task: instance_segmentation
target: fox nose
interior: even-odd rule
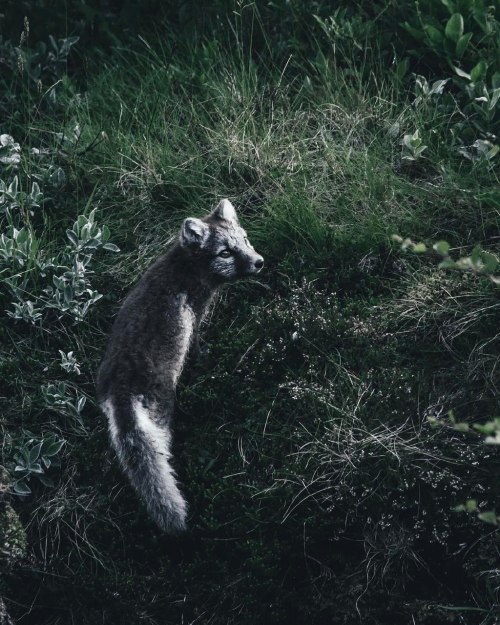
[[[255,267],[259,270],[263,267],[264,263],[264,261],[262,257],[259,257],[254,263]]]

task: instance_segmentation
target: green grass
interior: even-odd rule
[[[450,145],[450,120],[435,101],[415,108],[412,93],[385,66],[380,49],[331,51],[316,40],[314,57],[283,59],[268,39],[268,56],[251,56],[239,32],[226,27],[209,42],[154,38],[91,59],[84,92],[68,77],[61,83],[55,108],[29,108],[25,91],[20,95],[22,113],[0,129],[23,141],[19,178],[39,177],[46,200],[41,209],[25,217],[47,259],[68,245],[65,232],[79,216],[97,207],[97,223],[108,225],[119,254],[96,252],[89,281],[103,296],[80,323],[46,309],[35,325],[4,316],[1,332],[2,464],[12,470],[15,450],[52,431],[65,440],[60,466],[47,469],[55,487],[46,487],[31,479],[32,496],[11,499],[26,529],[30,559],[11,566],[0,587],[9,610],[22,623],[288,623],[468,623],[494,624],[498,602],[497,529],[452,508],[474,496],[485,510],[493,508],[498,491],[498,449],[448,426],[446,413],[453,409],[458,420],[485,421],[497,411],[498,291],[492,283],[477,276],[438,272],[434,258],[405,255],[390,241],[393,233],[429,240],[444,239],[465,251],[477,241],[493,250],[498,222],[498,177],[491,163],[464,161]],[[191,511],[189,534],[177,540],[159,535],[119,470],[108,445],[105,421],[94,404],[94,377],[114,315],[127,290],[176,235],[183,217],[202,215],[226,195],[235,202],[249,236],[267,263],[261,278],[223,290],[203,335],[212,349],[186,372],[179,388],[174,455]],[[88,397],[79,422],[67,404],[48,406],[40,387],[65,380],[70,393]],[[418,129],[429,147],[415,163],[401,160],[401,137]],[[82,375],[62,370],[58,350],[74,351]],[[37,269],[33,254],[29,297],[38,298],[44,281]],[[77,123],[82,131],[77,143],[60,146],[55,133],[71,133]],[[29,156],[29,146],[49,149],[45,162]],[[13,293],[2,290],[1,307],[9,310]],[[50,175],[59,166],[66,176],[62,186]],[[433,429],[425,417],[436,416],[443,425]],[[29,97],[39,104],[43,97],[29,90]]]

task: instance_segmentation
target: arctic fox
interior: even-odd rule
[[[108,419],[111,441],[122,467],[135,489],[145,502],[149,513],[161,529],[172,534],[186,528],[187,505],[179,490],[171,463],[171,423],[174,407],[176,385],[191,347],[198,347],[198,329],[217,290],[221,285],[259,272],[264,264],[263,258],[253,248],[239,224],[235,209],[229,200],[223,199],[211,213],[203,219],[189,218],[184,220],[178,241],[152,265],[127,297],[117,315],[105,354],[97,375],[97,396],[101,408]]]

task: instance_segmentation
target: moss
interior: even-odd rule
[[[0,625],[13,625],[13,622],[8,614],[4,603],[1,597],[0,598]]]
[[[18,560],[25,556],[27,544],[26,534],[18,515],[13,508],[9,504],[4,502],[1,506],[0,513],[0,561],[3,566],[11,566]]]

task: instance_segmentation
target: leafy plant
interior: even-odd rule
[[[16,299],[11,304],[14,308],[6,313],[12,318],[37,323],[42,320],[44,311],[53,310],[60,316],[68,316],[79,323],[86,315],[90,307],[102,297],[91,285],[89,278],[91,262],[95,253],[100,249],[115,252],[119,251],[117,246],[109,242],[110,232],[107,226],[100,227],[95,220],[96,208],[87,215],[80,215],[66,234],[69,243],[55,255],[49,255],[44,248],[44,243],[36,234],[30,218],[43,201],[43,196],[37,181],[32,181],[30,194],[20,191],[19,179],[16,174],[8,184],[0,179],[0,208],[4,214],[4,231],[0,236],[0,265],[6,283]]]
[[[409,238],[404,239],[398,235],[392,235],[392,239],[401,245],[403,251],[409,250],[417,254],[432,253],[432,251],[442,258],[437,268],[470,272],[479,275],[483,275],[489,278],[495,284],[500,285],[500,276],[496,275],[495,273],[499,266],[500,262],[495,254],[485,250],[479,245],[474,246],[470,255],[463,255],[455,260],[450,255],[450,246],[448,242],[444,240],[436,241],[430,249],[427,243],[421,242],[416,243]]]
[[[3,55],[3,64],[13,73],[18,72],[27,74],[33,87],[37,88],[41,82],[59,80],[66,74],[67,60],[72,48],[79,40],[79,36],[73,36],[57,39],[49,34],[48,42],[42,41],[37,42],[34,47],[27,46],[30,27],[29,20],[25,18],[23,31],[19,45],[15,45],[9,40],[0,39],[0,49]]]
[[[423,58],[442,73],[448,69],[452,76],[445,81],[452,80],[456,97],[464,119],[456,119],[454,124],[465,144],[471,144],[476,139],[493,142],[492,149],[488,151],[489,159],[496,155],[500,118],[499,98],[500,94],[500,22],[495,12],[495,7],[484,0],[444,0],[440,2],[423,0],[415,4],[403,26],[406,31],[418,44],[417,49],[410,49],[409,53],[421,62]],[[449,113],[453,115],[456,103],[451,100],[447,106]],[[469,151],[461,149],[462,154],[468,157]]]
[[[420,105],[420,104],[428,101],[434,95],[438,96],[442,94],[446,85],[450,79],[442,79],[434,81],[431,86],[424,76],[417,75],[415,78],[415,92],[416,98],[414,102],[415,107]]]
[[[43,197],[39,185],[37,181],[33,181],[31,185],[31,189],[30,193],[19,190],[19,181],[18,176],[14,176],[8,185],[2,180],[0,180],[0,210],[6,212],[10,213],[9,217],[13,217],[12,213],[19,209],[29,211],[30,215],[33,216],[33,208],[39,208]]]
[[[51,466],[58,467],[60,463],[58,456],[59,453],[65,443],[64,439],[60,439],[53,433],[48,433],[39,438],[28,433],[29,438],[21,445],[17,448],[14,457],[16,463],[13,469],[13,476],[12,489],[15,494],[23,496],[32,493],[29,483],[33,478],[40,482],[45,486],[50,487],[54,487],[54,482],[46,473]]]
[[[455,417],[454,412],[451,410],[447,413],[448,421],[444,422],[434,416],[430,415],[427,418],[431,425],[436,426],[441,426],[445,425],[459,432],[469,432],[476,431],[485,436],[484,441],[486,444],[495,445],[500,445],[500,417],[496,417],[485,423],[473,423],[472,426],[468,423],[464,421],[457,421]]]
[[[67,236],[76,253],[85,251],[90,256],[97,250],[102,248],[109,251],[118,252],[119,248],[115,245],[109,242],[110,233],[109,229],[105,224],[101,229],[95,221],[96,210],[95,209],[90,212],[88,217],[84,215],[80,215],[73,225],[73,228],[66,231]]]
[[[82,415],[87,399],[85,395],[81,394],[77,388],[64,382],[53,383],[41,386],[42,395],[47,407],[69,418],[76,428],[86,430]]]
[[[429,56],[434,55],[442,59],[446,59],[450,64],[462,60],[469,62],[482,53],[492,60],[494,64],[499,62],[494,53],[498,48],[498,25],[493,6],[484,0],[444,0],[440,3],[436,3],[431,0],[422,0],[415,4],[415,9],[407,12],[407,20],[403,25],[407,33],[422,45],[420,53],[427,51]],[[412,52],[413,56],[417,54],[416,50]]]
[[[73,351],[68,352],[67,354],[61,350],[59,350],[61,357],[61,363],[60,365],[62,369],[69,373],[75,373],[80,376],[81,372],[80,366],[77,361]]]
[[[402,159],[412,161],[414,161],[421,157],[422,153],[427,149],[427,145],[424,145],[420,135],[418,128],[413,134],[405,134],[402,143],[403,148]]]
[[[19,164],[21,159],[20,152],[21,151],[19,143],[15,142],[12,136],[3,133],[0,137],[0,163],[4,165],[14,166]],[[0,192],[2,192],[1,188]]]

